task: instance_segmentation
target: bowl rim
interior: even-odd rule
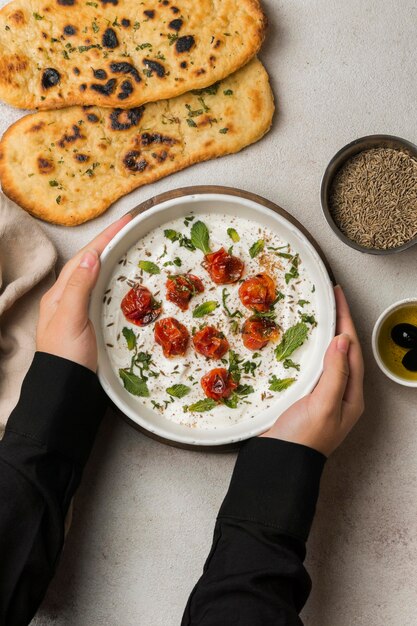
[[[336,174],[344,163],[352,156],[368,149],[372,146],[365,147],[366,142],[372,141],[384,143],[390,141],[397,143],[401,146],[409,151],[417,158],[417,145],[408,140],[394,135],[382,134],[373,134],[360,137],[348,143],[338,150],[330,160],[323,173],[320,185],[320,201],[323,214],[327,222],[331,229],[341,241],[353,249],[363,253],[374,255],[387,255],[399,253],[417,244],[417,236],[408,241],[400,246],[388,249],[368,248],[357,243],[345,235],[340,229],[333,218],[328,203],[327,195]],[[344,156],[356,147],[359,149],[343,159]],[[337,167],[331,174],[331,169],[338,163]]]
[[[230,188],[205,186],[196,188],[191,187],[162,194],[150,200],[146,201],[130,211],[135,216],[116,235],[106,247],[101,256],[102,262],[106,261],[112,250],[132,229],[136,228],[138,223],[155,214],[182,203],[203,200],[231,201],[249,206],[256,204],[260,214],[272,215],[275,219],[287,221],[290,227],[297,230],[318,263],[321,271],[326,278],[331,295],[333,307],[330,313],[331,317],[329,332],[333,337],[335,329],[335,316],[334,295],[332,287],[334,279],[325,257],[310,233],[306,234],[305,229],[293,216],[289,215],[290,219],[287,218],[287,212],[268,200],[250,193]],[[197,436],[192,438],[180,435],[174,436],[158,426],[150,428],[147,420],[136,414],[132,417],[130,409],[117,396],[105,375],[101,373],[99,364],[98,377],[106,393],[126,417],[161,441],[182,447],[202,448],[217,447],[231,444],[245,440],[264,432],[269,426],[259,425],[248,429],[244,436],[237,433],[234,437],[226,434],[219,434],[211,441],[203,440]],[[318,367],[316,378],[305,388],[305,393],[309,392],[316,384],[321,372]],[[98,299],[93,293],[91,304],[95,310],[99,307]],[[98,323],[98,311],[92,310],[92,320]],[[142,212],[138,210],[143,204],[144,208]]]
[[[383,361],[380,355],[378,346],[379,332],[383,323],[392,312],[401,308],[411,303],[415,303],[417,306],[417,295],[416,297],[406,298],[395,302],[382,311],[374,324],[371,343],[372,343],[372,349],[374,357],[381,371],[389,378],[395,382],[404,386],[413,388],[417,388],[417,380],[408,380],[397,375],[388,368]]]

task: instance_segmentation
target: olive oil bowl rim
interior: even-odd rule
[[[347,161],[356,155],[367,150],[375,148],[390,148],[398,150],[402,150],[409,155],[417,159],[417,145],[403,138],[397,136],[384,134],[373,134],[364,136],[351,141],[336,152],[329,162],[322,177],[320,189],[320,197],[322,212],[328,224],[332,230],[341,241],[350,247],[360,252],[375,255],[386,255],[399,253],[417,244],[417,237],[412,238],[401,245],[393,248],[382,249],[380,248],[368,248],[357,243],[345,235],[341,230],[333,218],[330,208],[329,196],[335,176]]]
[[[382,359],[379,350],[378,343],[380,331],[384,322],[389,316],[392,313],[411,304],[415,304],[417,308],[417,295],[416,297],[406,298],[395,302],[382,311],[375,323],[372,334],[372,351],[377,364],[382,372],[389,378],[395,382],[404,386],[417,388],[417,379],[414,380],[403,378],[397,375],[389,369]]]

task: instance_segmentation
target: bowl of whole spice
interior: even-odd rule
[[[343,242],[359,251],[372,254],[387,254],[401,251],[417,243],[417,146],[403,139],[388,135],[371,135],[356,140],[342,148],[332,159],[326,169],[321,183],[321,204],[326,219],[332,229]]]

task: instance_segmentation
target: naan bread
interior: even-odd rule
[[[174,97],[192,89],[203,88],[231,74],[248,62],[258,52],[264,37],[266,21],[258,0],[114,0],[15,0],[0,10],[0,99],[17,107],[47,109],[79,105],[130,108],[149,102]]]
[[[136,188],[154,181],[198,162],[236,152],[261,138],[270,127],[274,110],[273,96],[266,71],[258,60],[254,59],[246,66],[216,85],[200,91],[187,93],[175,98],[128,110],[91,107],[72,107],[56,111],[40,112],[23,117],[6,131],[0,145],[0,178],[4,192],[29,212],[42,219],[62,225],[76,225],[100,215],[117,199]]]

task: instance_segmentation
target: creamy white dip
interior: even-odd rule
[[[189,238],[193,221],[180,218],[151,231],[137,242],[118,263],[114,270],[105,293],[103,308],[103,334],[112,366],[123,387],[123,383],[119,376],[119,368],[130,368],[132,354],[123,335],[123,328],[129,328],[136,334],[138,350],[151,355],[150,369],[155,375],[149,376],[146,382],[149,390],[149,397],[134,396],[139,412],[141,404],[151,408],[173,422],[199,428],[219,429],[227,425],[252,419],[256,414],[271,405],[287,391],[274,392],[269,389],[271,377],[275,375],[278,379],[298,378],[309,355],[305,345],[290,356],[300,370],[277,361],[274,353],[277,343],[270,343],[255,354],[244,347],[240,333],[236,332],[236,320],[240,326],[252,313],[240,303],[238,292],[240,284],[215,285],[206,270],[201,266],[204,256],[200,250],[192,251],[181,245],[181,241],[172,241],[163,234],[166,229],[174,230]],[[141,283],[149,289],[158,301],[162,302],[162,312],[159,318],[173,317],[186,326],[190,335],[205,325],[214,326],[225,334],[233,351],[242,359],[240,384],[253,386],[254,392],[240,399],[236,409],[221,404],[206,412],[184,411],[184,407],[206,398],[200,383],[202,376],[215,367],[228,367],[228,363],[206,358],[195,351],[191,340],[185,356],[168,359],[163,356],[162,349],[154,340],[154,323],[144,327],[135,326],[125,318],[120,307],[121,302],[133,283]],[[278,257],[277,253],[295,255],[299,251],[292,249],[275,233],[247,219],[219,214],[200,214],[194,219],[204,221],[210,232],[210,245],[212,251],[233,246],[232,254],[245,261],[245,269],[242,280],[263,272],[274,278],[277,290],[285,296],[275,305],[276,321],[283,332],[300,321],[308,319],[309,334],[305,344],[314,330],[315,288],[305,271],[301,257],[299,258],[298,275],[286,282],[285,277],[291,270],[292,258]],[[166,281],[169,274],[193,273],[203,281],[205,291],[192,298],[188,310],[183,312],[174,304],[166,300]],[[198,319],[192,317],[195,306],[208,301],[217,301],[219,305],[213,313]],[[172,398],[165,390],[175,384],[183,384],[191,389],[184,398]],[[139,261],[153,261],[160,269],[160,274],[150,274],[141,270],[138,265]],[[230,311],[241,311],[243,318],[229,318],[222,304],[223,288],[228,291],[227,305]],[[252,259],[249,250],[257,240],[264,240],[264,249]],[[227,231],[234,227],[241,240],[234,244]],[[139,371],[134,367],[133,372],[139,376]],[[281,248],[277,252],[268,247]]]

